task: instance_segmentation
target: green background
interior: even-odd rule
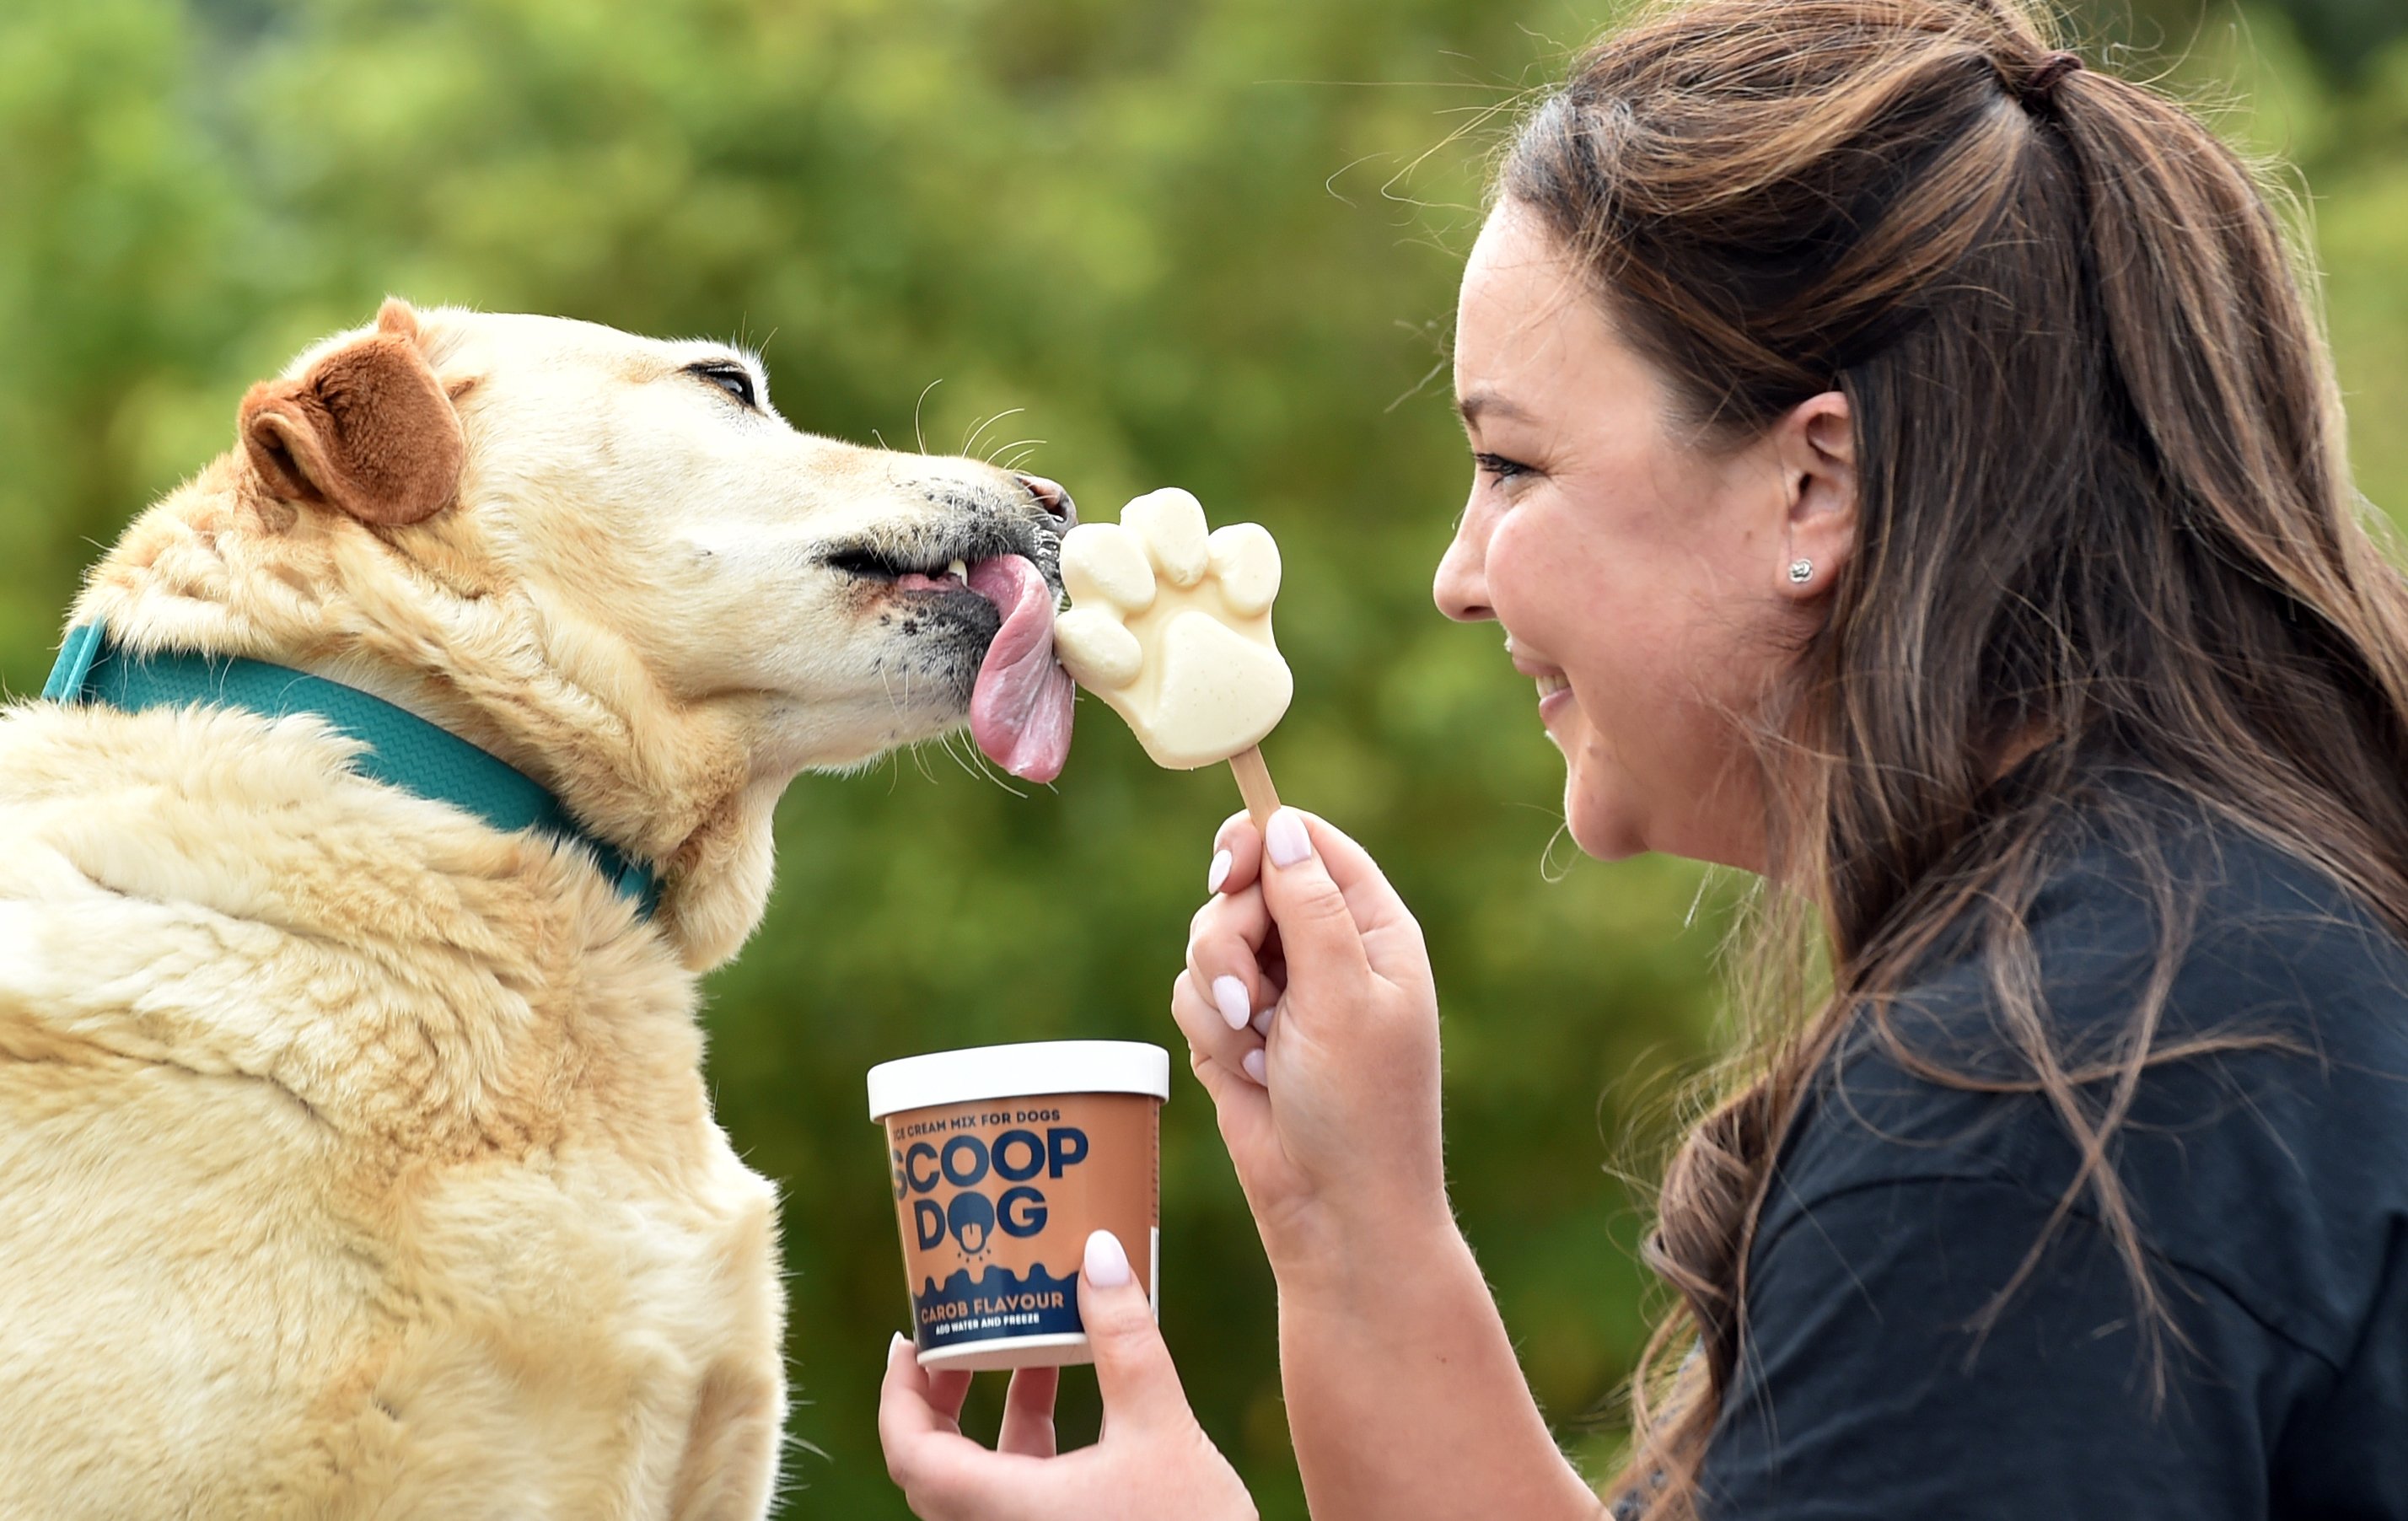
[[[1444,997],[1451,1165],[1457,1205],[1558,1432],[1593,1470],[1617,1447],[1615,1399],[1654,1302],[1630,1255],[1679,1094],[1715,1041],[1714,951],[1743,882],[1677,860],[1580,864],[1558,835],[1559,767],[1492,631],[1445,624],[1426,590],[1469,474],[1444,374],[1455,282],[1501,126],[1612,8],[1532,0],[15,0],[0,17],[0,681],[37,690],[79,569],[138,509],[229,443],[236,397],[312,337],[367,319],[381,295],[575,315],[652,334],[734,337],[765,346],[779,406],[807,429],[939,450],[1040,438],[1028,466],[1068,482],[1092,517],[1164,482],[1272,527],[1287,558],[1281,626],[1298,696],[1268,752],[1288,796],[1331,814],[1374,849],[1426,924]],[[738,1149],[783,1185],[795,1389],[787,1507],[794,1515],[896,1516],[871,1425],[879,1361],[906,1313],[878,1137],[864,1116],[862,1072],[876,1060],[939,1047],[1071,1035],[1174,1040],[1165,1007],[1217,822],[1237,801],[1225,775],[1154,770],[1122,727],[1092,705],[1064,779],[1020,797],[931,748],[851,780],[805,778],[781,809],[780,885],[761,934],[709,987],[711,1086]],[[2297,164],[2311,198],[2362,485],[2376,504],[2408,503],[2408,13],[2393,0],[2329,0],[2240,12],[2143,0],[2080,20],[2117,63],[2213,104],[2230,136]],[[1165,1117],[1164,1323],[1202,1419],[1274,1518],[1303,1514],[1274,1376],[1273,1289],[1200,1092],[1182,1075]],[[1092,1380],[1071,1378],[1066,1429],[1093,1433]]]

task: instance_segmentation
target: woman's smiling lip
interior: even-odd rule
[[[1577,700],[1568,679],[1557,677],[1552,679],[1541,678],[1539,684],[1540,694],[1538,710],[1542,724],[1552,724],[1555,718]]]
[[[1538,688],[1540,715],[1544,723],[1574,699],[1568,675],[1563,669],[1535,658],[1509,642],[1508,652],[1515,670],[1534,680]]]

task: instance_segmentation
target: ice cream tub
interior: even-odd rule
[[[1122,1242],[1150,1302],[1158,1305],[1159,1108],[1168,1096],[1168,1053],[1140,1041],[1068,1040],[991,1046],[929,1054],[877,1065],[867,1076],[870,1118],[884,1127],[919,1360],[924,1367],[982,1370],[1080,1364],[1093,1360],[1078,1308],[1079,1272],[1089,1233],[1107,1228]]]

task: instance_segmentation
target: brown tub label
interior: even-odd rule
[[[1076,1281],[1088,1234],[1097,1228],[1112,1230],[1127,1252],[1140,1285],[1152,1294],[1150,1245],[1158,1206],[1157,1099],[1142,1095],[1089,1093],[981,1101],[900,1112],[885,1117],[893,1184],[912,1299],[915,1337],[922,1351],[1011,1337],[1081,1332]]]

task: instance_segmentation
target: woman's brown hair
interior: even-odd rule
[[[1850,400],[1859,468],[1858,544],[1775,702],[1751,720],[1769,798],[1766,944],[1792,967],[1727,1085],[1669,1165],[1646,1256],[1679,1296],[1634,1381],[1635,1450],[1618,1486],[1627,1514],[1690,1514],[1697,1468],[1742,1351],[1745,1264],[1782,1134],[1842,1036],[1860,1031],[1931,1081],[2042,1095],[2084,1160],[2057,1212],[2093,1215],[2124,1256],[2146,1327],[2169,1328],[2114,1164],[2114,1138],[2145,1068],[2247,1037],[2167,1033],[2160,1017],[2185,938],[2180,874],[2160,858],[2147,871],[2161,926],[2149,990],[2114,1041],[2073,1049],[2049,1021],[2023,915],[2083,807],[2112,806],[2093,783],[2105,756],[2316,866],[2408,936],[2408,588],[2372,539],[2347,476],[2330,365],[2272,193],[2196,116],[2155,91],[2080,65],[2018,0],[1705,0],[1656,7],[1595,48],[1524,123],[1501,168],[1500,194],[1537,212],[1584,265],[1618,330],[1666,375],[1705,447],[1752,437],[1806,398],[1836,388]],[[1945,935],[1985,957],[2007,1064],[1952,1065],[1903,1040],[1887,1017],[1906,972]],[[1828,996],[1807,998],[1798,966],[1827,955]],[[2036,1241],[1993,1313],[2040,1259]]]

